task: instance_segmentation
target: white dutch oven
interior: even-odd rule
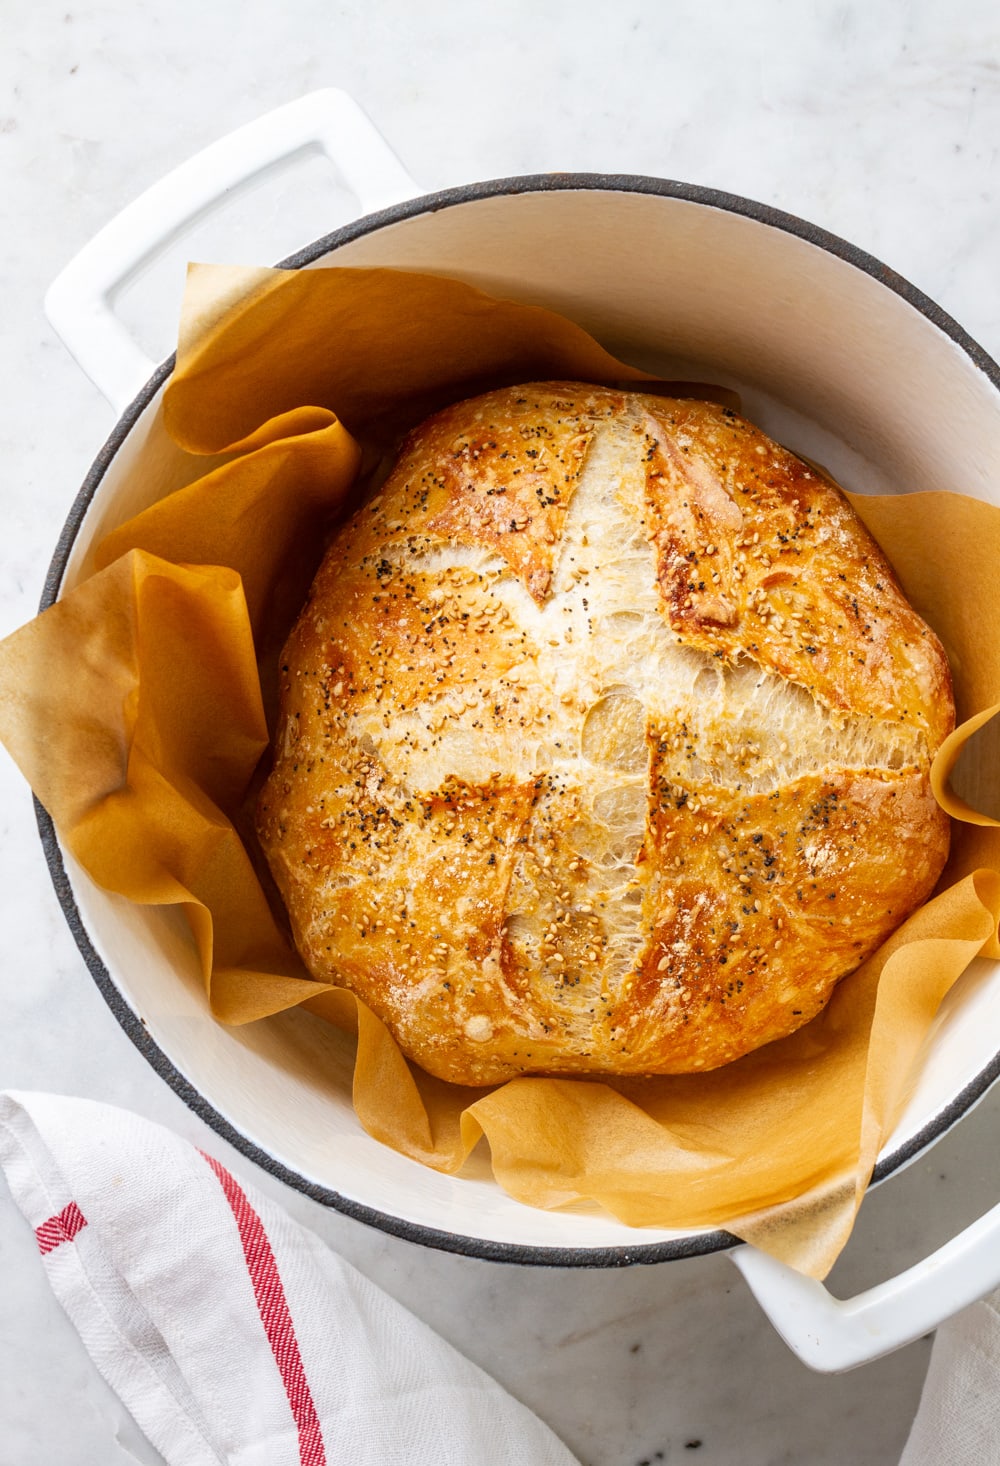
[[[941,309],[871,258],[797,219],[741,199],[655,178],[544,175],[483,183],[424,197],[350,97],[325,90],[279,110],[222,140],[155,186],[104,229],[54,283],[45,303],[51,321],[79,363],[122,415],[73,507],[53,559],[43,605],[79,581],[94,541],[145,503],[192,477],[191,465],[167,439],[159,419],[162,389],[172,364],[149,361],[111,311],[112,292],[142,261],[227,191],[281,160],[309,151],[324,152],[362,202],[365,217],[304,248],[285,265],[393,266],[459,277],[500,295],[561,310],[617,353],[666,377],[717,381],[739,389],[747,414],[769,434],[824,465],[851,489],[876,492],[948,488],[1000,503],[1000,369]],[[546,1213],[519,1205],[494,1185],[485,1163],[459,1180],[440,1175],[369,1140],[355,1120],[341,1058],[325,1025],[298,1012],[235,1031],[211,1021],[186,928],[169,912],[139,909],[98,889],[62,852],[44,811],[38,814],[56,890],[82,953],[116,1017],[154,1067],[202,1117],[259,1164],[315,1199],[392,1233],[436,1247],[502,1261],[568,1266],[620,1266],[728,1249],[767,1313],[797,1354],[820,1371],[847,1369],[911,1341],[1000,1282],[1000,1205],[924,1263],[847,1303],[721,1231],[633,1231],[598,1210]],[[978,961],[948,998],[925,1050],[911,1100],[877,1163],[876,1182],[910,1162],[979,1100],[1000,1073],[1000,965]]]

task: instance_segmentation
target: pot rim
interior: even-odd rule
[[[86,966],[121,1027],[157,1073],[184,1102],[220,1136],[266,1172],[310,1198],[370,1226],[413,1243],[476,1258],[520,1265],[603,1268],[655,1263],[708,1254],[741,1245],[740,1239],[722,1230],[698,1232],[654,1243],[641,1243],[642,1230],[636,1229],[636,1245],[596,1247],[549,1247],[491,1240],[447,1232],[389,1214],[311,1181],[284,1165],[237,1129],[187,1079],[150,1035],[94,948],[78,909],[52,820],[36,798],[35,809],[41,841],[55,893]],[[740,215],[797,237],[847,262],[894,292],[953,340],[1000,393],[1000,366],[949,314],[918,288],[870,254],[829,231],[777,208],[709,187],[643,175],[584,173],[549,173],[486,180],[415,197],[351,221],[278,262],[278,268],[301,269],[358,238],[419,215],[495,197],[563,191],[621,192],[673,199]],[[94,461],[70,509],[48,567],[38,611],[46,610],[58,597],[68,561],[86,513],[110,465],[140,417],[172,373],[176,358],[173,354],[159,366],[118,421]],[[1000,1051],[950,1102],[901,1147],[877,1161],[869,1185],[876,1185],[912,1161],[963,1117],[1000,1077]]]

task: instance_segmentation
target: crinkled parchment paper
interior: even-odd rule
[[[189,918],[214,1016],[228,1024],[256,1021],[299,1003],[358,1035],[352,1098],[361,1124],[377,1139],[437,1169],[453,1173],[485,1134],[497,1182],[524,1204],[550,1208],[589,1198],[633,1226],[724,1226],[817,1277],[826,1273],[846,1239],[874,1162],[908,1095],[913,1066],[943,997],[977,954],[1000,958],[1000,836],[995,755],[974,753],[1000,703],[1000,509],[950,493],[851,500],[891,559],[909,597],[942,637],[953,666],[961,726],[935,763],[935,791],[954,818],[953,854],[938,893],[835,993],[825,1012],[798,1033],[711,1074],[623,1081],[520,1078],[487,1092],[435,1081],[407,1062],[382,1024],[354,996],[310,980],[290,945],[248,822],[268,737],[276,657],[318,563],[326,525],[349,508],[403,430],[445,402],[497,385],[550,378],[658,385],[611,357],[576,325],[545,310],[496,300],[458,282],[390,270],[266,271],[203,266],[192,269],[175,374],[163,399],[165,427],[187,453],[207,456],[203,474],[113,531],[96,549],[94,573],[0,646],[0,734],[72,853],[98,884],[140,903],[181,904]],[[948,780],[960,754],[962,798]]]

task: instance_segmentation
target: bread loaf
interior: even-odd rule
[[[314,977],[352,988],[390,1027],[405,1052],[431,1073],[464,1084],[489,1084],[523,1073],[636,1075],[709,1070],[796,1029],[820,1011],[834,989],[931,891],[947,857],[948,823],[928,788],[929,761],[954,722],[949,668],[938,640],[907,602],[887,561],[836,487],[726,407],[569,383],[546,383],[499,391],[447,408],[411,434],[382,490],[336,534],[284,655],[274,763],[259,804],[258,827],[302,957]]]

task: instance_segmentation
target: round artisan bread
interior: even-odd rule
[[[477,1086],[524,1073],[631,1075],[709,1070],[796,1029],[820,1011],[835,987],[931,892],[948,852],[948,822],[929,791],[929,762],[955,720],[949,670],[938,640],[907,602],[886,559],[836,487],[726,407],[570,383],[545,383],[498,391],[449,407],[412,432],[380,493],[337,532],[284,654],[274,764],[258,808],[259,835],[288,910],[295,943],[313,976],[351,989],[388,1024],[404,1051],[434,1075]]]

